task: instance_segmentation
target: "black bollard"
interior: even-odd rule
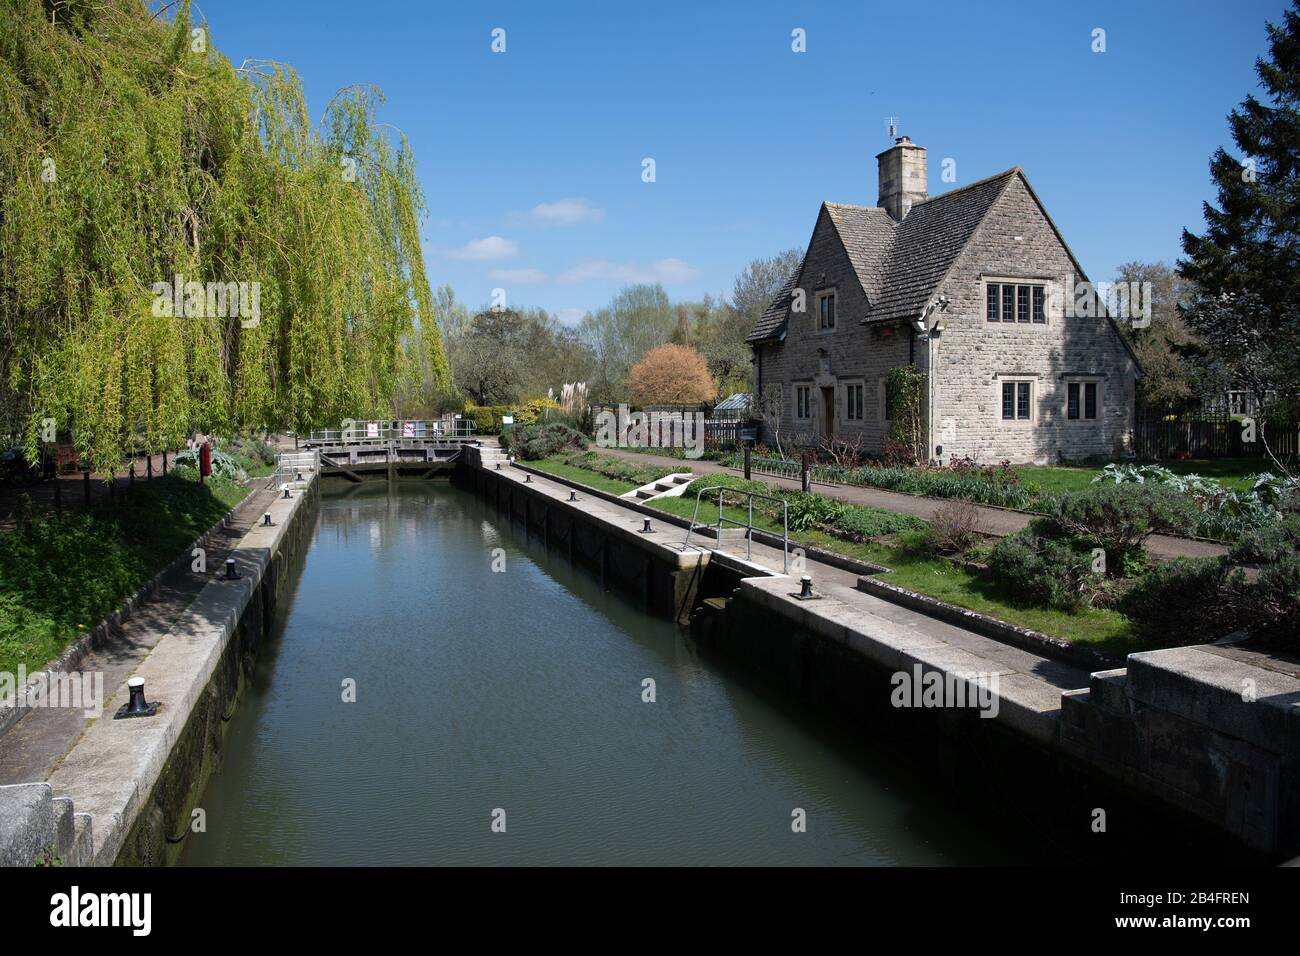
[[[144,691],[144,679],[139,677],[132,677],[128,679],[129,701],[121,706],[114,715],[114,719],[120,719],[150,717],[156,715],[159,704],[147,702]]]

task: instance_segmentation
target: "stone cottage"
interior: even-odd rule
[[[804,444],[861,437],[864,452],[879,454],[894,410],[885,383],[890,369],[910,365],[925,378],[919,403],[925,457],[945,463],[952,456],[1039,463],[1120,454],[1131,442],[1138,364],[1113,319],[1090,291],[1087,278],[1019,167],[932,198],[927,196],[926,150],[903,137],[878,156],[879,198],[875,207],[823,202],[803,260],[751,332],[756,392],[767,411],[762,437]]]

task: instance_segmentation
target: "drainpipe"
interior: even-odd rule
[[[926,372],[926,403],[925,418],[922,428],[925,439],[926,461],[934,461],[936,456],[933,440],[934,384],[935,340],[928,321],[930,315],[936,307],[937,302],[931,302],[922,311],[913,324],[918,335],[925,335],[927,367]]]

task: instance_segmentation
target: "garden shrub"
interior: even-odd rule
[[[788,498],[788,511],[789,527],[791,531],[802,532],[835,524],[849,506],[843,502],[823,495],[798,493]]]
[[[1288,514],[1282,519],[1247,534],[1234,545],[1229,554],[1229,560],[1235,564],[1250,564],[1261,565],[1279,562],[1288,555],[1300,551],[1300,514]]]
[[[1280,641],[1291,651],[1300,650],[1300,553],[1293,550],[1261,569],[1257,580],[1251,584],[1244,583],[1244,578],[1235,590],[1241,594],[1234,602],[1240,618],[1254,636]]]
[[[1289,649],[1296,650],[1300,625],[1300,515],[1289,516],[1244,536],[1223,559],[1180,559],[1156,566],[1140,579],[1119,604],[1139,635],[1153,645],[1208,642],[1243,628],[1255,637],[1282,642]]]
[[[848,540],[862,542],[888,535],[910,532],[922,532],[925,527],[924,522],[913,516],[865,506],[850,506],[837,519],[831,533]]]
[[[482,406],[467,402],[461,415],[474,421],[476,435],[496,435],[502,432],[502,416],[510,411],[509,406],[500,405]]]
[[[1011,595],[1029,602],[1072,612],[1090,603],[1101,585],[1101,578],[1093,571],[1091,550],[1086,541],[1054,535],[1052,527],[1039,518],[1027,528],[1000,540],[990,555],[989,564],[995,580]]]
[[[1252,487],[1249,492],[1232,491],[1216,480],[1193,474],[1178,474],[1160,465],[1112,464],[1106,465],[1093,483],[1128,484],[1169,488],[1194,502],[1200,512],[1195,521],[1194,532],[1203,537],[1232,541],[1271,524],[1284,512],[1300,509],[1300,479],[1263,473],[1251,477]]]
[[[250,436],[234,438],[222,444],[222,450],[234,455],[241,456],[254,464],[267,465],[275,464],[277,456],[274,446],[268,442],[259,438]]]
[[[1012,508],[1025,508],[1030,502],[1031,496],[1024,486],[989,479],[975,474],[965,474],[944,468],[901,467],[886,465],[836,470],[835,479],[851,484],[875,487],[931,497],[965,499],[980,503]]]
[[[502,435],[501,444],[520,458],[526,460],[538,460],[550,457],[567,448],[586,449],[589,442],[584,435],[565,424],[553,423],[514,426]]]
[[[247,477],[246,473],[232,456],[218,449],[212,449],[211,454],[212,475],[234,481],[241,481]],[[199,450],[186,450],[175,454],[174,465],[182,471],[191,470],[197,475],[199,468]]]
[[[861,542],[900,532],[924,530],[925,523],[914,517],[868,506],[857,506],[823,495],[812,493],[786,494],[789,508],[789,528],[792,533],[802,533],[815,529],[846,540]],[[778,489],[768,488],[767,493],[784,494]]]
[[[971,502],[964,500],[954,500],[941,505],[932,515],[926,532],[925,545],[929,552],[941,555],[965,554],[980,538],[978,508]]]
[[[1269,526],[1247,534],[1231,549],[1228,558],[1229,563],[1255,566],[1258,576],[1252,581],[1243,573],[1239,579],[1234,579],[1232,590],[1234,613],[1253,634],[1266,638],[1281,639],[1295,647],[1300,631],[1300,514],[1290,513]]]
[[[661,466],[647,466],[626,459],[591,451],[569,451],[558,454],[559,460],[568,465],[602,475],[609,478],[641,485],[649,483],[681,469]]]
[[[1170,487],[1159,485],[1101,482],[1078,491],[1064,493],[1055,499],[1049,516],[1058,537],[1078,536],[1092,541],[1105,550],[1108,573],[1118,576],[1126,566],[1131,567],[1146,538],[1155,533],[1187,534],[1195,528],[1199,512],[1194,501]]]
[[[516,409],[514,416],[514,425],[529,425],[534,424],[544,419],[549,422],[551,414],[558,412],[560,405],[555,401],[544,398],[530,400]]]
[[[1119,608],[1129,619],[1137,636],[1150,646],[1165,646],[1216,640],[1238,626],[1231,623],[1232,604],[1228,565],[1219,558],[1180,558],[1158,565],[1142,576],[1120,600]]]

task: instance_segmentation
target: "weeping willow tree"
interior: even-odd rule
[[[116,468],[130,450],[174,447],[190,429],[221,432],[247,427],[307,429],[347,417],[387,416],[400,387],[414,377],[444,388],[450,379],[417,234],[425,209],[408,140],[375,118],[383,96],[371,87],[340,91],[313,126],[300,82],[290,69],[270,62],[246,62],[237,68],[213,49],[205,23],[193,21],[187,1],[151,11],[139,0],[3,0],[0,17],[0,432],[22,435],[32,461],[52,426],[72,439],[100,473]]]

